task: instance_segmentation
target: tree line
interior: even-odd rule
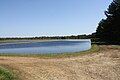
[[[106,16],[106,19],[102,19],[99,23],[95,34],[96,36],[94,37],[98,38],[103,41],[111,43],[120,43],[120,0],[113,0],[111,4],[109,5],[108,9],[104,12]]]
[[[48,36],[36,37],[27,37],[23,38],[19,37],[13,38],[0,38],[0,40],[40,40],[53,39],[87,39],[94,38],[92,37],[96,35],[92,34],[89,35],[84,34],[82,34],[84,35],[80,35],[74,36],[76,35],[66,36],[54,36],[50,37],[52,36]]]

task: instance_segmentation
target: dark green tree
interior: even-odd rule
[[[105,10],[105,14],[107,18],[105,19],[103,19],[99,22],[98,27],[96,31],[96,37],[101,39],[105,41],[113,42],[117,43],[115,42],[120,42],[120,0],[113,0],[113,1],[109,6],[107,10],[106,12]]]

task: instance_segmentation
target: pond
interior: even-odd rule
[[[39,54],[44,53],[42,54],[51,53],[57,53],[72,52],[77,52],[90,49],[91,47],[91,40],[89,39],[79,39],[73,40],[75,39],[71,40],[73,39],[69,39],[65,40],[18,40],[12,41],[0,42],[0,53],[17,53],[19,54],[30,53],[34,54],[41,53]]]

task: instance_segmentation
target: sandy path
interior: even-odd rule
[[[97,52],[90,54],[85,55],[77,57],[68,58],[54,59],[41,59],[38,57],[7,57],[1,56],[0,59],[0,64],[7,65],[16,69],[21,72],[19,72],[19,73],[22,79],[23,80],[120,80],[120,49],[114,49],[110,46],[99,46],[101,47],[99,52]]]

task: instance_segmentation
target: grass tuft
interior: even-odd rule
[[[19,80],[17,78],[12,71],[13,70],[8,69],[4,67],[0,66],[0,80]]]

